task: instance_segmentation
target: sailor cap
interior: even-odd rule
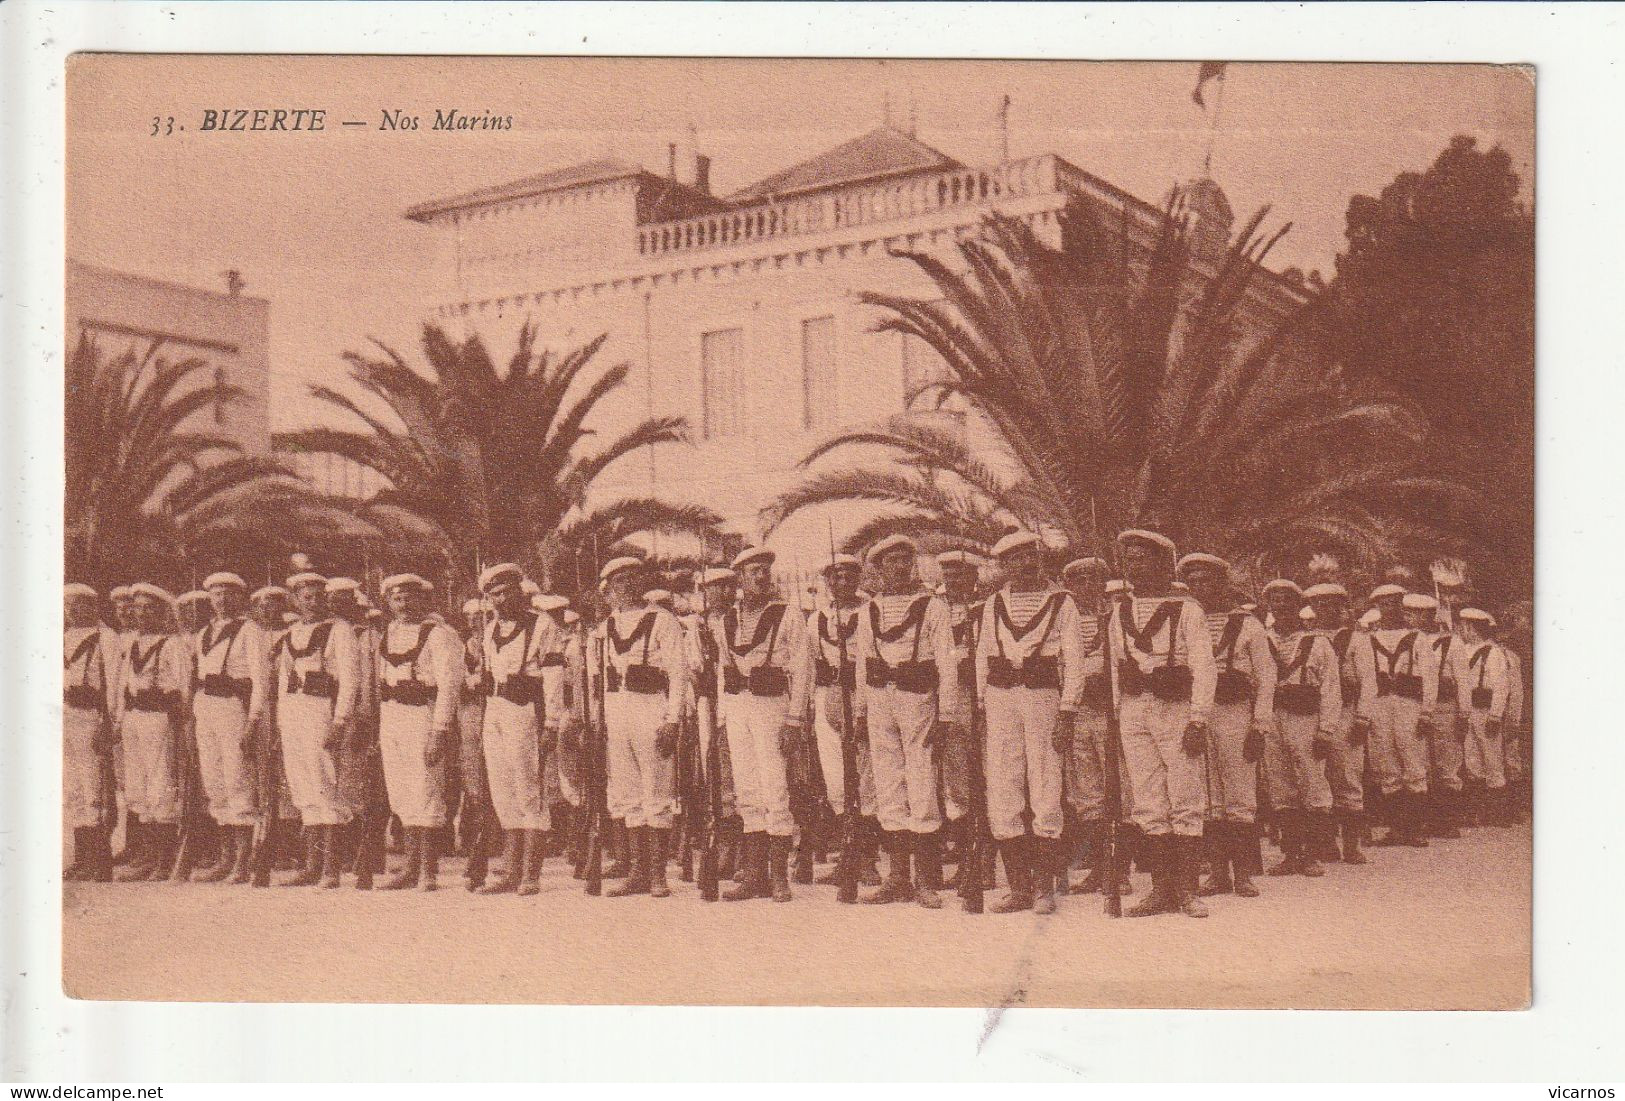
[[[1378,609],[1372,608],[1360,616],[1358,622],[1363,627],[1369,628],[1374,626],[1380,621],[1381,615]]]
[[[288,590],[292,591],[306,585],[316,585],[325,587],[327,579],[321,575],[312,571],[302,571],[292,575],[286,579],[285,585]]]
[[[534,610],[545,613],[568,607],[570,601],[562,595],[550,593],[538,593],[531,598],[531,603]]]
[[[1133,590],[1132,584],[1125,579],[1111,579],[1106,583],[1105,592],[1110,595],[1132,594]]]
[[[534,597],[542,592],[540,585],[533,580],[526,578],[521,581],[520,585],[522,592],[529,596]]]
[[[256,590],[250,595],[250,601],[259,601],[271,596],[281,596],[286,597],[291,595],[285,587],[276,585],[268,585]]]
[[[963,567],[973,569],[978,568],[978,560],[968,552],[963,550],[950,550],[939,553],[936,557],[938,565],[945,568],[950,567]]]
[[[701,586],[708,586],[719,583],[733,581],[737,575],[732,569],[725,567],[711,567],[701,571],[696,582]]]
[[[492,587],[501,579],[514,578],[523,581],[523,574],[519,566],[513,563],[500,563],[486,568],[481,573],[478,580],[478,587],[482,593],[489,593]]]
[[[917,553],[915,543],[906,536],[899,534],[894,534],[876,541],[867,551],[867,558],[876,561],[887,553],[901,549],[907,549],[911,554]]]
[[[732,560],[731,566],[736,572],[747,564],[762,561],[770,565],[775,561],[777,555],[773,551],[758,545],[744,547]]]
[[[1267,583],[1261,590],[1266,596],[1273,591],[1289,591],[1300,597],[1304,595],[1302,588],[1294,581],[1284,578],[1276,578]]]
[[[1225,573],[1229,572],[1231,568],[1229,563],[1224,559],[1214,554],[1203,552],[1194,552],[1185,555],[1179,560],[1176,566],[1176,575],[1183,577],[1190,570],[1204,567],[1218,570]]]
[[[1020,549],[1039,545],[1040,541],[1037,535],[1029,531],[1017,530],[1008,533],[999,539],[994,545],[991,552],[995,559],[1001,559]]]
[[[1172,539],[1163,534],[1145,529],[1128,529],[1120,533],[1117,537],[1117,543],[1124,546],[1137,543],[1157,547],[1171,557],[1176,556],[1176,546]]]
[[[1303,594],[1307,599],[1312,600],[1335,597],[1345,599],[1349,598],[1348,592],[1341,584],[1334,582],[1319,582],[1304,590]]]
[[[1402,600],[1402,606],[1407,609],[1421,611],[1431,611],[1437,609],[1439,603],[1434,597],[1419,593],[1406,593]]]
[[[218,586],[232,586],[246,591],[247,587],[245,581],[236,573],[222,571],[210,574],[203,582],[202,588],[206,590],[212,589]]]
[[[176,598],[176,603],[183,606],[194,603],[203,602],[207,602],[210,598],[209,593],[201,589],[196,589],[185,592]]]
[[[129,585],[119,585],[112,588],[109,593],[109,598],[113,601],[126,600],[132,598],[134,595]]]
[[[1179,594],[1189,595],[1191,591],[1189,586],[1185,581],[1176,580],[1170,583],[1170,591]]]
[[[461,608],[463,616],[471,616],[477,614],[484,614],[487,610],[487,606],[485,602],[479,598],[469,598],[462,604]]]
[[[326,593],[349,592],[359,592],[360,588],[359,582],[351,578],[341,576],[330,578],[326,581],[325,588]]]
[[[1299,614],[1300,619],[1306,622],[1312,621],[1316,618],[1316,614],[1312,607],[1305,605],[1300,609]]]
[[[1458,615],[1461,620],[1477,622],[1494,627],[1497,621],[1494,616],[1485,610],[1474,607],[1469,607],[1461,610]]]
[[[563,614],[563,620],[566,625],[574,625],[580,622],[581,617],[576,611],[567,608]]]
[[[282,618],[285,625],[290,625],[299,621],[299,615],[291,611],[287,611],[283,613]]]
[[[1102,558],[1090,556],[1073,560],[1067,563],[1060,572],[1063,578],[1082,574],[1103,573],[1107,570],[1107,564]]]
[[[1369,600],[1374,601],[1396,597],[1403,597],[1406,593],[1405,587],[1391,582],[1386,582],[1375,587],[1369,595]]]
[[[629,556],[620,556],[609,560],[601,569],[599,578],[602,583],[606,583],[619,574],[631,570],[636,570],[643,566],[643,561],[637,557]]]
[[[645,603],[658,605],[670,608],[673,601],[673,595],[671,591],[663,588],[655,588],[644,592],[643,597]]]
[[[408,572],[389,576],[382,581],[380,591],[386,595],[396,588],[410,588],[422,591],[432,591],[433,585],[429,581],[417,574]]]
[[[64,598],[98,599],[98,594],[94,589],[85,583],[73,582],[64,585]]]
[[[166,590],[151,582],[141,581],[130,586],[130,594],[135,597],[145,597],[157,600],[165,604],[171,605],[175,604],[175,597]]]
[[[823,567],[823,572],[827,573],[835,569],[846,567],[857,569],[861,569],[862,562],[855,556],[847,553],[836,553],[827,565]]]

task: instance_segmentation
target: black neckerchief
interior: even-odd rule
[[[742,656],[755,650],[771,633],[775,642],[787,605],[779,601],[770,601],[763,608],[758,618],[753,638],[746,644],[741,646],[738,639],[739,616],[737,610],[731,607],[725,612],[725,632],[729,647],[735,655]],[[770,643],[769,656],[772,648]]]
[[[1223,662],[1227,671],[1234,669],[1235,657],[1235,650],[1247,613],[1236,610],[1228,611],[1225,625],[1221,632],[1216,649],[1216,657]]]
[[[64,661],[64,670],[69,669],[82,657],[88,653],[98,638],[98,631],[92,628],[86,637]],[[87,662],[86,670],[88,675],[89,662]]]
[[[613,612],[605,618],[606,636],[612,644],[617,655],[625,654],[635,643],[651,634],[657,614],[653,609],[646,611],[630,634],[623,638],[617,630]]]
[[[332,630],[334,621],[330,618],[315,623],[305,645],[301,647],[294,642],[291,625],[287,630],[285,637],[287,647],[290,654],[294,659],[304,658],[324,649]]]
[[[131,671],[138,676],[143,675],[147,666],[163,648],[168,639],[168,635],[160,636],[157,641],[145,654],[141,654],[139,636],[132,641],[129,654]]]
[[[901,638],[908,630],[923,627],[923,619],[931,598],[931,593],[917,595],[904,617],[893,628],[882,630],[879,597],[874,598],[869,604],[871,630],[877,642],[893,642]],[[905,594],[883,594],[887,595],[907,595]]]
[[[1027,622],[1018,628],[1010,617],[1004,592],[995,594],[995,614],[996,624],[1002,624],[1009,632],[1015,641],[1024,641],[1027,637],[1046,616],[1057,616],[1060,605],[1069,595],[1063,591],[1052,591]]]
[[[1387,671],[1390,676],[1395,673],[1399,659],[1402,654],[1410,654],[1414,647],[1418,634],[1415,630],[1408,630],[1406,634],[1397,642],[1394,649],[1390,650],[1384,647],[1379,639],[1373,634],[1372,641],[1374,652],[1387,660]]]
[[[850,641],[856,632],[861,605],[853,608],[850,617],[842,617],[839,608],[830,609],[835,613],[833,618],[828,610],[819,612],[819,627],[818,632],[821,639],[833,647],[840,648]],[[829,634],[832,618],[834,623],[835,635]]]
[[[501,620],[494,620],[492,626],[492,640],[494,648],[499,651],[504,648],[522,633],[528,635],[535,627],[537,620],[536,615],[528,615],[514,621],[514,630],[504,637],[501,633]]]
[[[215,620],[205,626],[202,641],[202,646],[204,657],[208,655],[223,642],[227,645],[229,659],[229,649],[245,622],[241,616],[226,622],[219,636],[213,636]]]
[[[1148,655],[1153,653],[1155,636],[1165,623],[1170,623],[1170,638],[1169,653],[1171,658],[1174,646],[1174,618],[1182,611],[1182,603],[1177,597],[1163,600],[1142,629],[1134,626],[1134,610],[1131,599],[1124,608],[1124,614],[1120,619],[1124,629],[1136,649]]]
[[[383,632],[380,642],[380,654],[390,666],[410,665],[415,666],[416,660],[423,650],[435,626],[433,621],[426,620],[419,625],[419,632],[414,645],[407,650],[397,653],[388,649],[388,631]]]
[[[1301,634],[1296,652],[1290,662],[1283,662],[1273,637],[1268,640],[1272,654],[1277,664],[1278,676],[1283,681],[1289,679],[1296,673],[1306,673],[1308,658],[1312,652],[1315,635],[1306,632]]]

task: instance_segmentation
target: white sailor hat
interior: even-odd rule
[[[1402,606],[1408,610],[1425,611],[1437,610],[1438,602],[1434,597],[1419,593],[1406,593],[1402,599]]]
[[[566,625],[574,625],[580,622],[581,617],[576,611],[567,608],[563,614],[563,620]]]
[[[1121,532],[1117,537],[1117,543],[1124,546],[1135,543],[1146,544],[1157,547],[1163,551],[1170,557],[1175,557],[1177,553],[1175,544],[1172,539],[1163,534],[1145,529],[1129,529]]]
[[[1131,594],[1133,590],[1132,584],[1125,579],[1109,579],[1105,586],[1105,592],[1109,595]]]
[[[1224,559],[1214,554],[1203,552],[1195,552],[1187,554],[1180,558],[1176,566],[1176,575],[1183,577],[1189,570],[1201,568],[1212,568],[1227,574],[1231,568],[1229,563]]]
[[[1346,589],[1341,584],[1333,582],[1321,582],[1308,587],[1303,594],[1306,599],[1312,600],[1337,597],[1336,598],[1348,599],[1349,595]]]
[[[299,621],[299,615],[291,611],[285,611],[282,616],[284,624],[291,624]]]
[[[65,583],[63,594],[65,599],[98,599],[98,594],[91,586],[79,582]]]
[[[531,598],[532,607],[537,611],[546,613],[569,607],[569,599],[559,594],[547,593],[538,593]]]
[[[131,599],[134,595],[129,585],[119,585],[113,587],[109,593],[109,599],[114,602]]]
[[[1258,609],[1258,605],[1254,602],[1246,602],[1239,605],[1237,610],[1250,614],[1255,613]]]
[[[174,605],[175,597],[166,590],[151,582],[141,581],[130,586],[131,595],[135,597],[145,597],[156,600],[168,605]]]
[[[838,568],[849,567],[855,569],[861,569],[862,563],[856,556],[846,553],[838,553],[833,556],[828,564],[823,567],[823,572],[827,573]]]
[[[1000,559],[1020,549],[1039,545],[1040,541],[1037,535],[1029,531],[1023,530],[1016,530],[1008,533],[999,539],[994,545],[991,552],[994,558]]]
[[[1304,594],[1302,588],[1295,582],[1286,578],[1276,578],[1264,585],[1262,592],[1265,596],[1274,591],[1289,591],[1301,598]]]
[[[1493,627],[1497,622],[1494,616],[1485,610],[1474,607],[1463,608],[1457,616],[1464,621],[1470,621]]]
[[[1190,586],[1186,582],[1179,580],[1175,580],[1170,583],[1170,591],[1176,593],[1189,595],[1191,592]]]
[[[327,579],[321,575],[312,571],[302,571],[292,575],[286,579],[285,585],[288,590],[293,591],[305,585],[315,585],[325,587]]]
[[[523,581],[523,573],[518,565],[511,563],[502,563],[488,567],[481,572],[478,581],[478,588],[483,593],[489,593],[492,587],[500,580],[511,578]]]
[[[324,588],[327,593],[348,592],[359,592],[360,588],[359,582],[349,577],[340,576],[327,579]]]
[[[235,573],[224,571],[211,573],[203,582],[202,589],[207,590],[212,589],[218,586],[232,586],[246,591],[247,586],[243,579]]]
[[[1390,582],[1386,582],[1375,587],[1369,595],[1369,601],[1375,601],[1397,597],[1402,597],[1406,595],[1406,589],[1401,585]]]
[[[422,591],[432,591],[433,587],[432,583],[418,574],[407,572],[392,575],[383,579],[380,586],[381,593],[386,596],[393,590],[399,588],[410,588]]]
[[[640,558],[629,556],[620,556],[609,560],[602,568],[599,575],[600,581],[607,584],[614,577],[627,571],[641,568],[644,563]]]
[[[659,605],[670,609],[673,601],[673,593],[665,588],[655,588],[647,591],[643,594],[644,601],[649,604]]]
[[[735,571],[752,562],[762,561],[770,565],[776,560],[775,552],[759,545],[746,546],[732,560],[731,566]]]
[[[701,571],[696,582],[702,587],[720,583],[733,581],[737,575],[732,569],[725,567],[711,567]]]
[[[177,605],[183,606],[194,603],[206,602],[210,599],[209,593],[201,589],[195,589],[182,593],[176,600]]]
[[[542,592],[540,584],[527,577],[521,581],[520,586],[522,592],[529,596],[534,597]]]
[[[936,554],[936,560],[940,567],[961,567],[975,569],[979,566],[977,559],[966,550],[950,550]]]
[[[917,553],[916,546],[912,540],[901,534],[894,534],[880,539],[868,548],[866,556],[872,561],[876,561],[887,553],[897,550],[906,549],[912,554]]]
[[[271,596],[279,596],[286,597],[291,595],[285,587],[274,585],[267,585],[253,592],[250,596],[250,600],[256,602]]]
[[[1061,569],[1061,577],[1068,577],[1080,574],[1103,573],[1108,569],[1106,562],[1098,557],[1091,556],[1072,560]]]
[[[1380,611],[1373,607],[1360,616],[1358,622],[1363,627],[1369,628],[1375,625],[1380,621],[1381,615]]]
[[[479,598],[469,598],[462,603],[461,611],[464,616],[471,616],[477,614],[484,614],[487,610],[487,606],[484,601]]]
[[[1312,607],[1306,604],[1299,610],[1299,618],[1306,622],[1312,621],[1316,618],[1316,614]]]

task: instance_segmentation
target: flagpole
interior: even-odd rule
[[[1215,144],[1217,131],[1222,118],[1227,70],[1221,70],[1215,79],[1218,84],[1217,96],[1214,111],[1210,121],[1210,130],[1209,139],[1204,157],[1203,176],[1211,179],[1211,162]]]

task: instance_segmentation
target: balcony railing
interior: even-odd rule
[[[638,229],[638,252],[645,256],[747,245],[756,242],[900,220],[946,208],[982,205],[1002,200],[1052,193],[1058,189],[1057,157],[1049,153],[984,170],[966,169],[841,190],[678,221],[653,223]]]

